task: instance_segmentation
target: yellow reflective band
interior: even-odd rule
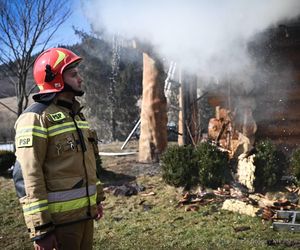
[[[56,135],[71,131],[76,131],[76,128],[74,127],[72,128],[70,128],[62,129],[52,133],[49,133],[49,137],[52,137]]]
[[[43,200],[39,201],[28,204],[22,206],[24,215],[28,215],[37,213],[48,209],[48,201],[46,200]]]
[[[48,194],[48,201],[49,203],[58,202],[68,201],[81,198],[85,198],[87,194],[86,186],[81,188],[68,190],[64,191],[50,192]],[[96,193],[96,185],[90,185],[88,188],[88,192],[90,196],[91,196]]]
[[[23,137],[29,137],[34,135],[38,137],[47,138],[47,129],[39,126],[25,126],[17,129],[16,134],[16,138]]]
[[[88,125],[88,122],[86,121],[77,121],[78,124],[84,124]]]
[[[41,201],[34,202],[29,204],[23,205],[23,209],[25,209],[36,206],[46,204],[48,203],[48,200],[39,200]]]
[[[47,135],[35,132],[25,132],[27,133],[18,134],[17,133],[16,138],[28,136],[34,136],[32,135],[43,138],[47,138]]]
[[[74,124],[74,122],[65,122],[67,123],[63,123],[58,125],[52,126],[48,128],[49,136],[50,137],[63,133],[70,131],[72,131],[76,130],[76,128]]]
[[[79,128],[84,129],[89,129],[89,126],[87,125],[78,125]]]
[[[49,137],[50,137],[67,132],[72,131],[76,131],[76,127],[74,123],[75,122],[68,122],[64,123],[49,127],[48,129],[49,135],[48,133]],[[88,123],[84,121],[79,121],[81,122],[76,122],[76,123],[80,129],[87,129],[89,128]]]
[[[18,133],[19,131],[33,129],[39,130],[47,132],[47,128],[42,127],[38,126],[34,126],[36,125],[32,126],[26,126],[18,127],[17,132]]]
[[[64,60],[64,59],[66,56],[66,54],[59,50],[55,50],[58,52],[58,58],[53,66],[54,69],[62,60]]]
[[[69,211],[86,207],[89,205],[89,203],[88,199],[90,199],[90,203],[91,206],[96,204],[96,198],[97,194],[95,194],[89,197],[85,197],[69,201],[52,203],[48,204],[49,209],[50,213],[56,213]]]
[[[50,133],[52,130],[56,130],[62,127],[69,126],[74,126],[74,122],[66,122],[61,124],[60,124],[49,127],[48,130]]]
[[[83,127],[87,126],[88,128],[88,122],[84,121],[77,121],[78,126],[83,126]]]
[[[46,206],[32,210],[27,211],[25,212],[24,210],[23,214],[25,215],[29,215],[34,214],[40,212],[41,212],[48,209],[48,206]]]
[[[102,183],[99,181],[97,181],[96,185],[100,185]]]

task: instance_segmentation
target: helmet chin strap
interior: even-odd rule
[[[77,91],[73,89],[70,85],[65,82],[64,87],[61,92],[72,92],[76,95],[74,96],[82,96],[84,93],[84,91],[80,90],[82,91]]]

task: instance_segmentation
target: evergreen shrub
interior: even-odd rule
[[[194,159],[194,148],[190,145],[185,146],[181,146],[175,145],[177,146],[172,146],[168,148],[161,158],[162,176],[165,182],[176,187],[182,186],[189,187],[193,186],[198,182],[197,173],[197,164]]]
[[[182,186],[189,188],[199,184],[205,187],[215,188],[224,184],[229,170],[229,161],[227,152],[222,152],[215,146],[205,142],[200,144],[195,148],[190,145],[182,147],[180,146],[175,146],[169,147],[163,155],[162,154],[161,162],[163,177],[166,183],[177,187]]]
[[[202,186],[214,188],[222,186],[225,182],[227,178],[229,169],[229,157],[227,152],[223,152],[219,150],[216,146],[206,142],[197,145],[195,149],[195,154],[196,160],[198,164],[198,170],[199,182]]]
[[[16,158],[14,153],[11,151],[4,150],[0,150],[0,173],[4,173],[7,170],[13,165],[14,165],[15,161]]]
[[[295,149],[292,154],[290,159],[289,166],[290,170],[290,174],[297,178],[298,185],[300,186],[300,148],[296,149]]]
[[[282,176],[284,170],[286,169],[287,161],[283,153],[277,150],[275,146],[271,141],[267,139],[268,140],[263,140],[259,142],[256,146],[257,153],[254,158],[255,172],[255,179],[254,184],[256,189],[260,190],[264,190],[272,187],[278,183]]]

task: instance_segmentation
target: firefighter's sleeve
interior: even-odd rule
[[[100,180],[100,173],[102,169],[102,161],[99,154],[98,146],[96,145],[97,150],[95,150],[96,164],[96,171],[97,181],[96,185],[97,189],[97,203],[98,205],[101,201],[105,200],[105,197],[103,189],[103,185]]]
[[[96,182],[97,190],[97,204],[98,204],[105,199],[103,188],[103,185],[100,180],[100,173],[102,169],[102,161],[99,154],[98,143],[98,137],[96,131],[92,129],[89,129],[89,140],[92,144],[95,157],[96,164],[96,168],[97,184]]]
[[[95,154],[96,160],[96,171],[97,181],[96,185],[97,189],[97,203],[98,205],[101,201],[105,200],[105,197],[103,189],[103,185],[100,180],[100,173],[102,169],[102,161],[100,157],[98,148],[98,146]]]
[[[25,220],[31,239],[35,240],[43,238],[47,233],[52,232],[54,228],[48,208],[48,204],[47,195],[44,178],[43,167],[47,150],[47,130],[41,116],[31,111],[20,116],[16,123],[15,130],[16,128],[16,150],[17,162],[20,166],[24,182],[24,190],[23,192],[24,196],[19,199],[22,206]]]

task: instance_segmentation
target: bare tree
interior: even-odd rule
[[[17,113],[19,116],[28,104],[28,98],[35,86],[27,86],[28,71],[32,66],[34,61],[33,54],[44,49],[48,45],[57,29],[64,23],[71,14],[70,5],[68,0],[60,1],[62,0],[0,0],[0,64],[3,64],[5,71],[7,78],[14,86],[17,99]],[[16,76],[17,81],[11,76]]]

